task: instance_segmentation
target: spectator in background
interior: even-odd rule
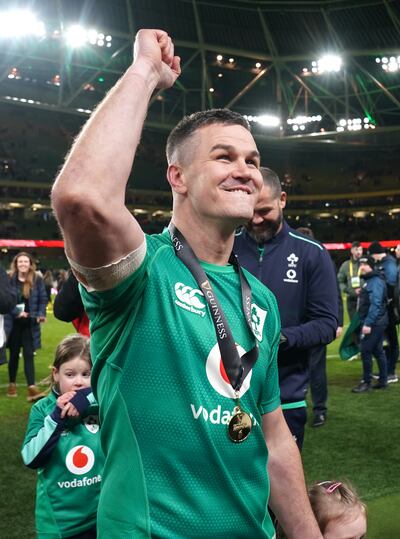
[[[286,193],[282,190],[279,178],[275,172],[267,168],[261,168],[264,185],[255,208],[253,217],[235,238],[234,249],[241,265],[263,282],[276,295],[282,325],[278,359],[279,382],[282,406],[287,423],[301,450],[307,416],[305,400],[309,382],[309,352],[312,347],[326,345],[334,339],[338,325],[337,282],[331,258],[325,248],[319,243],[295,231],[284,221],[283,210],[286,204]]]
[[[393,302],[394,298],[394,293],[398,280],[398,270],[396,260],[393,256],[389,255],[380,243],[376,241],[371,243],[368,249],[368,253],[372,256],[375,261],[377,269],[383,273],[386,282],[388,302],[388,324],[386,330],[387,346],[384,347],[387,360],[387,379],[388,383],[394,383],[398,382],[398,378],[396,374],[396,365],[399,354],[399,347],[396,322],[397,322],[395,315]]]
[[[346,302],[349,321],[351,321],[357,309],[357,299],[361,284],[359,264],[359,260],[363,253],[363,249],[359,241],[353,241],[350,251],[350,259],[343,262],[339,269],[338,275],[338,279],[341,292],[346,295]]]
[[[68,277],[68,271],[63,269],[60,269],[57,276],[57,291],[59,292],[62,288],[64,284]]]
[[[385,389],[387,386],[387,365],[386,356],[383,347],[383,343],[384,333],[388,323],[386,282],[383,275],[375,266],[375,261],[373,257],[369,255],[360,257],[360,273],[363,279],[363,285],[359,296],[358,313],[361,325],[360,336],[360,345],[361,357],[363,365],[363,378],[359,384],[351,390],[355,393],[363,393],[369,391],[371,387],[372,372],[372,355],[376,358],[379,368],[379,380],[376,384],[372,386],[373,389]]]
[[[399,264],[400,256],[400,244],[398,244],[395,249],[395,251],[394,251],[397,262],[397,264]]]
[[[2,266],[0,266],[0,365],[5,364],[6,362],[6,336],[4,320],[4,315],[11,311],[15,307],[16,303],[16,296],[10,285],[9,278],[6,272]]]
[[[79,291],[78,282],[71,270],[67,279],[64,283],[61,289],[56,296],[54,302],[54,316],[58,319],[65,322],[71,322],[79,333],[89,336],[89,320],[84,309],[83,303]]]
[[[310,389],[313,408],[313,416],[312,427],[324,426],[327,418],[327,410],[328,388],[326,363],[327,345],[318,345],[310,349],[309,354],[310,382]],[[337,287],[338,305],[338,327],[336,331],[336,338],[341,336],[343,328],[343,303],[340,288],[336,278]],[[296,231],[314,239],[314,235],[311,229],[307,227],[299,227]],[[332,260],[333,267],[335,265]],[[334,268],[336,275],[336,268]]]
[[[54,279],[52,271],[48,268],[44,273],[43,277],[44,287],[45,285],[46,294],[48,299],[48,303],[51,302],[51,293],[52,289],[54,286]]]
[[[46,313],[47,297],[43,280],[36,272],[36,265],[31,255],[22,251],[13,258],[10,270],[11,275],[10,279],[11,287],[16,297],[17,303],[14,309],[5,317],[6,325],[6,332],[8,336],[7,345],[10,351],[9,364],[9,383],[7,397],[17,397],[16,381],[19,359],[19,354],[22,347],[25,373],[28,388],[28,395],[27,400],[31,402],[38,400],[44,396],[35,385],[34,351],[41,347],[41,339],[40,324],[46,320]]]

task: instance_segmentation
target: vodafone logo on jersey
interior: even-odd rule
[[[72,448],[67,454],[65,463],[68,470],[72,473],[77,475],[81,475],[85,474],[91,470],[93,466],[95,461],[95,457],[93,451],[88,447],[83,445],[79,445]]]
[[[235,393],[229,381],[229,379],[225,371],[220,352],[218,342],[211,350],[208,356],[206,364],[206,371],[207,377],[214,390],[226,398],[233,399],[235,398]],[[241,397],[246,393],[249,388],[252,375],[252,369],[246,377],[240,389],[239,396]],[[240,358],[245,354],[245,350],[240,345],[236,345]]]

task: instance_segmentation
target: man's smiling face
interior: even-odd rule
[[[254,140],[250,132],[240,125],[211,124],[197,130],[194,134],[185,144],[189,146],[190,159],[182,167],[182,172],[187,188],[187,194],[194,212],[206,218],[229,219],[238,224],[242,223],[251,218],[262,184],[261,174],[259,170],[260,162],[259,154]]]

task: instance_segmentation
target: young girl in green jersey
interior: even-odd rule
[[[326,481],[313,485],[308,492],[310,501],[314,514],[324,538],[325,539],[365,539],[367,530],[367,516],[366,507],[359,497],[354,488],[348,483],[336,481]],[[278,527],[277,534],[277,539],[285,539],[285,535],[280,527]]]
[[[55,539],[65,538],[74,539],[96,539],[96,514],[104,459],[100,446],[98,416],[98,407],[93,397],[90,386],[91,365],[89,339],[77,333],[64,338],[57,347],[52,372],[52,390],[48,397],[36,403],[32,408],[22,451],[23,460],[28,467],[38,469],[38,474],[35,518],[38,538]]]

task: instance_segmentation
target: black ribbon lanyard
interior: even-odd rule
[[[219,347],[224,367],[232,387],[235,391],[239,391],[244,380],[256,362],[258,357],[259,352],[258,343],[256,342],[253,348],[240,357],[235,344],[232,334],[225,316],[206,275],[193,251],[179,230],[170,222],[168,229],[176,254],[181,261],[185,264],[194,277],[204,295],[210,310],[214,324]],[[239,274],[241,289],[243,311],[247,322],[248,328],[254,337],[254,334],[251,323],[251,288],[238,263],[236,256],[232,253],[229,260]]]

